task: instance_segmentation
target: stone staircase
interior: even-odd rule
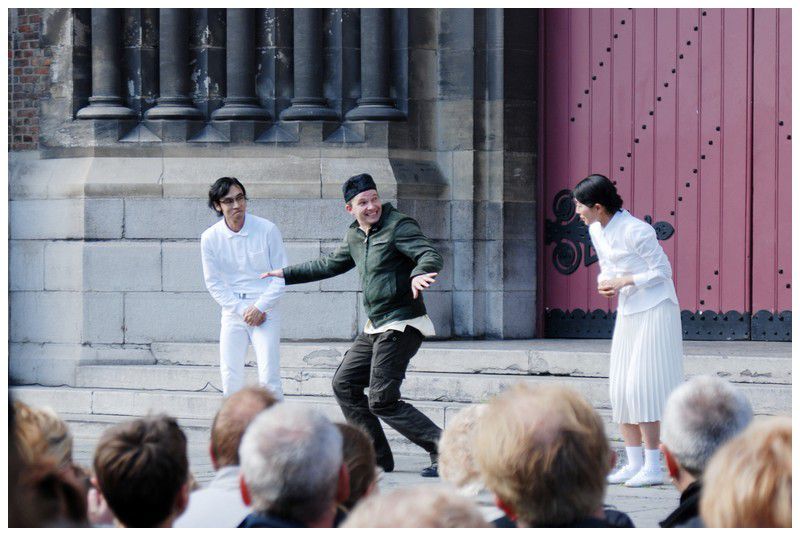
[[[210,423],[221,402],[217,344],[153,343],[149,352],[137,352],[138,358],[122,364],[95,364],[78,366],[74,380],[63,386],[16,385],[11,388],[14,396],[35,405],[49,405],[58,411],[70,424],[74,433],[90,448],[105,428],[123,420],[156,412],[165,412],[177,418],[186,431],[191,448],[204,452],[207,447]],[[514,341],[427,341],[411,363],[403,388],[403,395],[440,426],[446,426],[449,417],[467,404],[484,401],[516,382],[565,384],[575,388],[588,398],[606,420],[609,438],[618,449],[620,440],[616,427],[611,425],[608,395],[609,340],[543,340]],[[791,344],[762,342],[712,342],[686,341],[684,345],[686,375],[711,374],[736,383],[752,403],[757,415],[791,414]],[[333,420],[343,420],[342,415],[331,394],[331,378],[349,343],[290,343],[281,346],[283,386],[288,400],[316,406]],[[397,453],[419,453],[419,449],[390,428],[386,433]],[[256,383],[255,357],[250,349],[247,359],[247,382]]]

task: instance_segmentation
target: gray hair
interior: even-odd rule
[[[662,442],[674,456],[682,467],[695,477],[699,477],[702,473],[712,455],[727,441],[746,428],[753,416],[751,405],[744,395],[733,387],[729,382],[709,376],[696,376],[674,390],[667,401],[662,420]]]
[[[239,449],[240,469],[251,495],[253,509],[257,512],[270,514],[304,523],[315,521],[333,504],[337,487],[339,471],[342,464],[342,438],[340,432],[324,415],[309,407],[297,404],[283,403],[266,410],[253,420],[244,435]]]

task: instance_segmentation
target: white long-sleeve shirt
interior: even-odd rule
[[[201,251],[204,277],[206,286],[212,297],[225,309],[234,311],[241,316],[255,297],[255,305],[260,311],[268,313],[275,307],[284,289],[284,279],[275,277],[259,279],[261,273],[284,267],[288,264],[280,232],[272,222],[246,212],[243,228],[237,233],[230,231],[223,218],[201,234]]]
[[[641,312],[650,309],[666,299],[679,304],[672,279],[672,272],[669,260],[658,242],[655,231],[651,225],[634,217],[624,209],[614,214],[604,229],[598,221],[589,226],[589,234],[598,258],[601,270],[598,276],[598,282],[605,280],[629,275],[633,277],[634,285],[625,287],[619,291],[618,312],[625,315]]]

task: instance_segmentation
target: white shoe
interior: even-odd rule
[[[630,465],[626,465],[621,468],[607,477],[607,482],[610,484],[619,484],[623,483],[634,477],[639,471],[641,469]]]
[[[664,484],[664,474],[660,469],[652,470],[643,467],[638,473],[624,483],[626,487],[643,487],[647,486],[660,485]]]

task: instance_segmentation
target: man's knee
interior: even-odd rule
[[[356,397],[354,393],[354,388],[352,384],[344,380],[337,374],[335,374],[332,380],[332,391],[337,401],[344,402],[352,402]]]
[[[377,416],[389,414],[393,413],[396,409],[400,398],[399,380],[390,380],[378,386],[374,385],[370,388],[368,399],[368,405],[371,412]]]

